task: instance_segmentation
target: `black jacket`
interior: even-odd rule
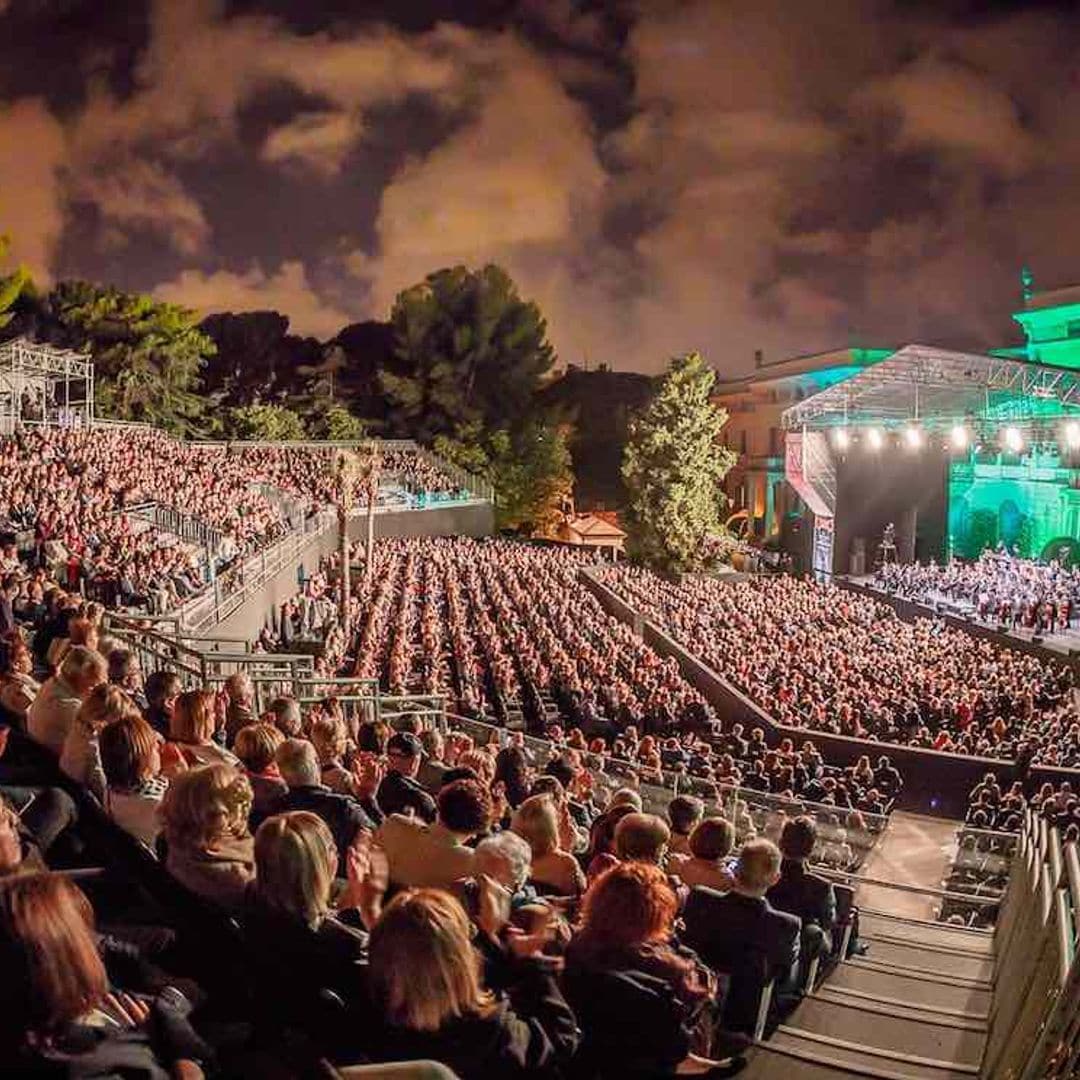
[[[510,999],[500,996],[492,1014],[482,1017],[473,1016],[455,1019],[436,1032],[418,1032],[379,1024],[372,1056],[377,1060],[390,1061],[429,1059],[441,1062],[453,1070],[461,1080],[515,1080],[526,1077],[548,1080],[562,1076],[562,1067],[576,1051],[579,1037],[575,1018],[552,975],[534,964],[524,963],[510,992]]]
[[[767,900],[774,909],[799,917],[804,924],[813,924],[830,934],[836,923],[836,898],[832,883],[826,879],[807,871],[803,864],[784,859],[781,866],[781,880],[767,892]]]
[[[321,785],[291,787],[273,808],[273,814],[303,810],[313,812],[325,822],[334,838],[339,854],[338,877],[345,877],[344,864],[345,855],[360,828],[374,830],[375,826],[358,802],[349,796],[336,793]]]
[[[563,982],[567,996],[581,1024],[583,1040],[579,1060],[581,1075],[609,1080],[623,1077],[640,1079],[673,1076],[678,1065],[693,1047],[694,1033],[709,1002],[689,1000],[664,966],[651,961],[648,955],[634,955],[625,950],[600,957],[587,955],[573,941],[568,948]],[[681,956],[698,962],[689,950],[680,950]]]
[[[800,953],[801,922],[797,917],[774,909],[764,898],[752,898],[733,892],[724,893],[700,885],[691,890],[684,911],[684,943],[694,950],[710,967],[731,977],[730,992],[724,1008],[724,1024],[733,1030],[746,1031],[753,1029],[760,993],[765,983],[772,978],[782,984],[794,980]]]
[[[418,818],[430,824],[436,820],[437,808],[435,800],[416,780],[395,771],[389,771],[383,779],[377,791],[376,800],[380,809],[384,815],[405,814],[410,810]]]

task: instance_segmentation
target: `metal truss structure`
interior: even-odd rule
[[[88,355],[20,338],[0,344],[0,434],[9,434],[21,426],[88,427],[93,423],[94,364]]]
[[[781,424],[788,431],[845,426],[878,425],[886,428],[914,423],[931,430],[980,421],[1005,422],[1030,431],[1070,416],[1080,417],[1080,372],[1017,360],[909,344],[882,361],[786,409]]]

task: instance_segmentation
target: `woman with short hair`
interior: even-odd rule
[[[704,818],[691,832],[688,843],[689,855],[673,855],[669,860],[668,871],[688,887],[705,886],[725,892],[731,889],[734,879],[725,861],[730,855],[735,843],[735,830],[733,825],[723,817]]]
[[[381,1060],[433,1059],[449,1066],[461,1080],[476,1080],[556,1077],[577,1046],[577,1024],[549,968],[527,957],[509,970],[513,984],[509,989],[515,1001],[529,1003],[521,1013],[483,985],[481,958],[473,944],[473,928],[460,903],[446,891],[424,888],[401,892],[384,910],[371,935],[369,971],[373,1002],[381,1009],[383,1023],[375,1034],[374,1056]],[[502,928],[485,921],[484,934],[493,936]]]
[[[179,882],[194,893],[230,909],[238,909],[255,874],[253,841],[247,827],[252,797],[250,784],[244,776],[227,765],[213,764],[192,769],[172,777],[162,805],[163,832],[167,843],[166,868]]]
[[[124,830],[152,849],[161,830],[159,811],[163,797],[168,787],[168,780],[161,775],[160,740],[157,734],[138,713],[111,721],[103,728],[99,737],[100,755],[106,783],[104,806],[109,817]]]
[[[100,733],[107,724],[117,719],[141,717],[138,707],[118,685],[101,684],[94,689],[82,703],[75,717],[74,722],[65,739],[59,762],[63,772],[78,783],[84,785],[103,804],[105,799],[106,778],[102,768],[99,740]]]
[[[273,811],[278,801],[286,795],[288,790],[276,763],[276,752],[286,738],[275,724],[261,722],[243,727],[236,734],[233,745],[233,751],[239,760],[252,788],[253,800],[251,815],[251,825],[253,829]]]

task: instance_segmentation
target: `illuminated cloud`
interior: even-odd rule
[[[353,319],[349,315],[323,300],[314,289],[302,262],[284,262],[273,275],[254,265],[242,272],[219,270],[208,273],[193,269],[184,270],[174,279],[156,287],[154,293],[159,299],[188,307],[205,316],[214,312],[277,311],[289,316],[291,333],[329,338]]]

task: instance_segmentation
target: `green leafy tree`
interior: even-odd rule
[[[271,441],[304,440],[307,436],[301,417],[286,406],[257,404],[233,408],[229,412],[229,434],[234,438],[245,440],[267,440]]]
[[[195,314],[187,309],[139,294],[127,293],[113,287],[102,288],[85,282],[61,282],[46,298],[49,319],[66,345],[90,351],[94,359],[96,404],[102,414],[117,419],[149,422],[180,434],[199,426],[206,402],[197,392],[204,360],[216,350],[213,341],[198,328]]]
[[[437,271],[397,296],[391,315],[396,361],[394,370],[383,369],[378,377],[388,405],[390,426],[427,442],[438,434],[453,436],[460,426],[478,421],[487,432],[516,426],[531,413],[535,393],[552,367],[554,352],[546,337],[546,324],[537,306],[521,299],[511,278],[500,267],[489,265],[476,272],[461,266]]]
[[[316,410],[308,424],[317,438],[335,441],[358,441],[366,436],[366,424],[363,420],[355,416],[340,404],[332,404],[327,407]]]
[[[7,276],[0,276],[0,329],[8,325],[13,317],[10,310],[23,292],[31,283],[30,274],[24,267],[18,266]],[[10,238],[5,235],[0,235],[0,264],[4,263],[10,252]]]
[[[496,523],[498,528],[529,534],[552,530],[572,493],[573,477],[566,429],[540,420],[526,421],[513,437],[505,428],[486,433],[477,422],[461,425],[453,436],[436,436],[434,451],[448,461],[491,482],[495,490]]]
[[[631,553],[656,568],[672,572],[683,572],[699,568],[705,559],[704,542],[709,535],[721,532],[720,514],[726,502],[720,484],[737,457],[720,443],[720,431],[727,418],[725,411],[711,404],[710,395],[716,378],[698,353],[675,359],[652,400],[631,425],[622,465],[622,476],[629,496],[625,517]]]

